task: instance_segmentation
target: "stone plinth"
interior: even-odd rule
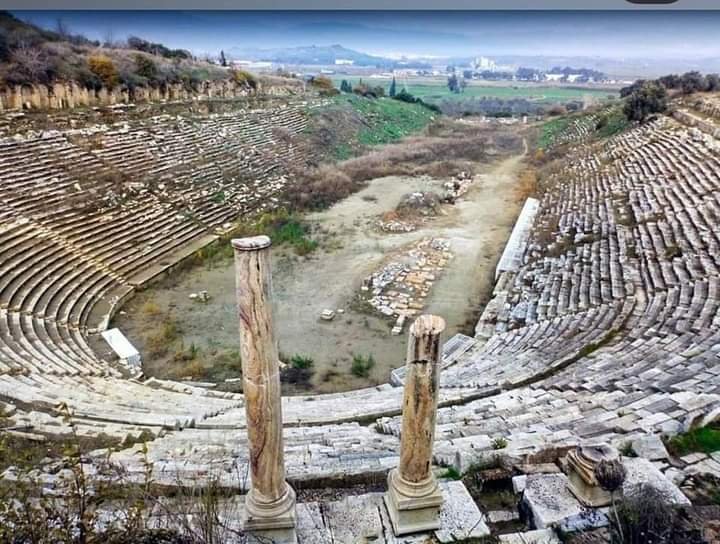
[[[617,459],[618,455],[616,450],[607,446],[601,445],[597,446],[582,446],[569,453],[566,458],[568,482],[568,487],[575,497],[584,505],[590,507],[597,507],[608,506],[611,502],[612,498],[610,493],[600,487],[595,475],[595,468],[601,461]]]
[[[440,525],[440,508],[443,502],[443,497],[431,469],[438,395],[438,382],[439,362],[442,348],[441,335],[445,328],[444,320],[435,316],[424,315],[419,317],[410,329],[406,367],[407,371],[404,393],[399,466],[391,471],[388,477],[388,491],[384,497],[395,535],[438,529]]]
[[[231,242],[235,251],[236,285],[236,294],[241,344],[242,373],[249,447],[251,486],[245,502],[245,529],[253,532],[292,529],[295,525],[295,493],[285,480],[280,384],[278,351],[274,333],[271,305],[272,290],[269,247],[270,239],[264,235],[250,238],[236,239]]]

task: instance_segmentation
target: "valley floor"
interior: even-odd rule
[[[523,152],[478,167],[470,189],[453,205],[444,205],[442,214],[428,220],[412,233],[383,233],[376,226],[381,214],[393,210],[404,195],[416,191],[442,191],[443,179],[391,176],[372,180],[365,188],[327,210],[308,214],[305,218],[313,227],[313,235],[321,240],[321,249],[306,257],[298,257],[282,246],[273,251],[275,318],[280,350],[285,359],[297,354],[314,359],[313,389],[320,392],[340,391],[388,381],[390,371],[405,364],[405,330],[401,336],[391,336],[392,322],[353,303],[364,279],[416,241],[433,237],[449,241],[452,258],[431,289],[423,311],[438,314],[447,320],[447,339],[459,332],[469,332],[474,325],[473,317],[492,289],[495,266],[523,202],[517,198],[515,182],[522,166]],[[144,334],[157,318],[141,311],[149,302],[170,313],[182,336],[185,347],[194,346],[200,354],[215,350],[237,350],[238,336],[234,296],[234,269],[230,261],[214,268],[196,267],[136,296],[115,320],[115,324],[144,352]],[[156,358],[144,356],[146,375],[178,377],[171,357]],[[367,379],[354,376],[350,372],[353,355],[372,356],[376,363]],[[205,290],[211,296],[207,304],[191,300],[188,295]],[[324,309],[340,310],[333,321],[323,321],[318,317]]]

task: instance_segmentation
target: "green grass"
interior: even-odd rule
[[[291,357],[290,362],[291,366],[296,369],[302,369],[300,370],[309,369],[314,366],[314,360],[309,357],[297,354]]]
[[[411,104],[389,98],[371,99],[345,94],[336,98],[336,100],[347,103],[360,114],[367,124],[367,128],[362,129],[357,135],[358,142],[364,145],[374,145],[391,143],[411,134],[419,132],[434,119],[439,115],[421,104]]]
[[[354,376],[362,378],[366,378],[369,376],[370,372],[375,365],[375,361],[372,355],[366,357],[361,355],[353,355],[353,358],[351,368],[351,372]]]
[[[427,101],[434,101],[446,99],[480,98],[480,97],[505,99],[522,98],[537,102],[545,103],[564,102],[572,100],[581,100],[588,96],[596,99],[605,100],[610,96],[617,97],[617,91],[606,89],[543,85],[508,82],[501,84],[489,84],[477,81],[470,82],[463,93],[451,93],[447,86],[447,80],[443,78],[423,78],[421,79],[409,79],[406,85],[398,79],[398,92],[405,87],[410,94]],[[370,79],[366,77],[362,80],[372,86],[382,86],[388,89],[391,80],[378,78]],[[337,87],[344,78],[354,85],[362,78],[356,77],[345,77],[338,75],[333,77],[335,83]]]
[[[683,456],[693,452],[710,453],[720,450],[720,430],[714,425],[712,425],[692,430],[685,433],[681,433],[669,439],[666,445],[672,454],[678,456]]]
[[[441,475],[441,478],[444,478],[454,480],[461,480],[462,476],[456,468],[451,466],[452,467],[448,467]]]
[[[622,132],[629,127],[629,121],[620,108],[616,108],[601,116],[596,125],[596,136],[602,138],[607,138]]]
[[[539,147],[544,149],[548,148],[559,134],[569,126],[571,119],[567,117],[558,117],[560,118],[553,119],[543,124],[541,131],[541,134],[539,142]]]

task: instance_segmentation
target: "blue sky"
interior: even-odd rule
[[[52,28],[60,17],[71,30],[101,40],[111,32],[116,40],[134,35],[198,53],[237,49],[339,44],[373,54],[398,55],[466,56],[471,55],[586,56],[608,58],[696,58],[720,57],[720,42],[716,38],[720,29],[720,11],[710,12],[555,12],[549,11],[527,12],[285,12],[118,11],[33,12],[14,11],[15,16]]]

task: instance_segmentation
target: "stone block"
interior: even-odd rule
[[[515,533],[498,536],[500,543],[505,544],[561,544],[561,542],[553,530],[549,529],[543,529],[519,533]]]
[[[436,538],[441,543],[457,542],[474,538],[478,539],[489,535],[490,531],[483,516],[464,485],[461,481],[447,481],[439,483],[444,499],[440,512],[440,529],[435,531]]]
[[[531,514],[533,525],[539,529],[543,529],[558,525],[561,522],[571,517],[579,516],[583,512],[583,507],[568,488],[568,478],[563,474],[535,474],[527,477],[525,490],[523,496],[523,501],[527,506]]]
[[[653,461],[660,460],[664,460],[668,458],[668,453],[662,441],[658,435],[653,434],[649,434],[640,437],[632,442],[632,448],[638,456]]]
[[[622,489],[624,494],[631,493],[639,484],[649,484],[665,495],[672,504],[685,505],[690,505],[689,499],[684,495],[680,489],[660,472],[650,461],[640,458],[627,458],[622,460],[627,472],[625,482]]]

